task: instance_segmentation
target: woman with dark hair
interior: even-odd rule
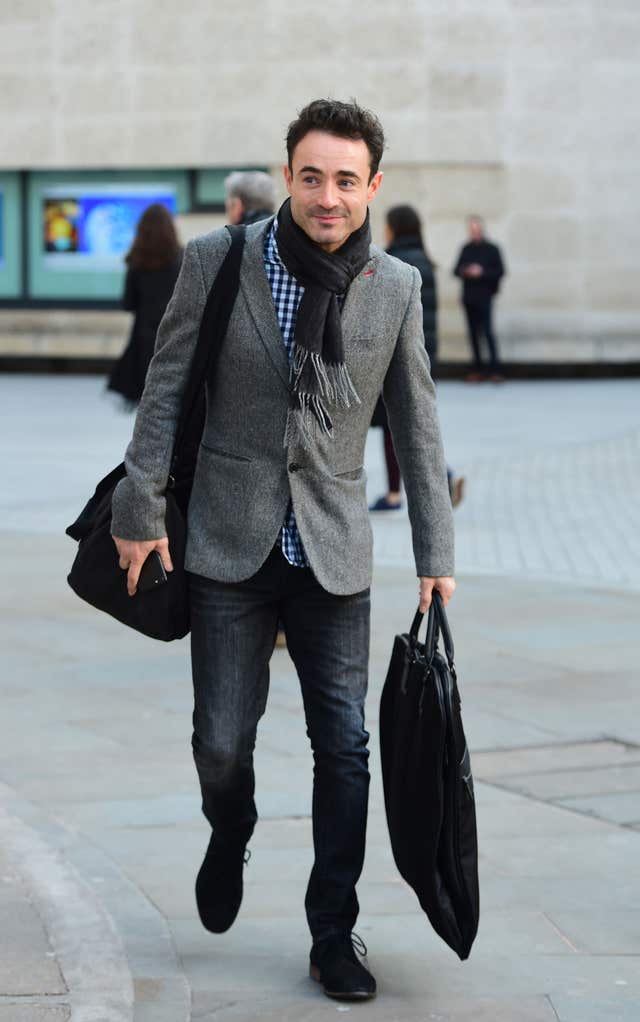
[[[422,278],[421,298],[423,309],[423,327],[425,343],[431,364],[431,374],[435,379],[437,351],[437,296],[434,270],[435,266],[428,253],[422,237],[422,225],[418,214],[414,208],[409,205],[397,205],[386,213],[385,238],[388,253],[418,268]]]
[[[415,209],[409,205],[400,205],[390,208],[386,214],[385,239],[388,254],[418,268],[422,278],[421,296],[423,311],[423,329],[426,349],[430,360],[432,377],[435,381],[437,373],[437,292],[434,270],[435,266],[428,253],[423,240],[421,219]],[[370,511],[390,511],[402,508],[401,477],[383,401],[379,398],[371,425],[383,427],[384,449],[388,480],[388,491],[371,506]],[[453,507],[458,505],[463,497],[464,479],[457,478],[448,470],[449,485]]]
[[[135,315],[128,345],[112,371],[107,385],[108,389],[118,392],[131,404],[137,404],[142,394],[148,366],[153,354],[157,330],[172,294],[181,265],[182,251],[172,216],[163,204],[155,203],[146,208],[139,220],[134,240],[125,260],[127,267],[122,306]]]

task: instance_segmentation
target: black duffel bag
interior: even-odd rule
[[[435,931],[463,960],[468,957],[477,932],[479,917],[478,849],[474,793],[469,754],[462,723],[452,638],[440,594],[435,590],[429,612],[425,644],[419,642],[418,633],[423,616],[418,610],[409,633],[396,636],[380,705],[380,746],[386,814],[394,859],[401,875],[414,890]],[[437,651],[440,633],[443,640],[445,658]]]
[[[205,413],[205,382],[214,371],[216,359],[225,336],[237,294],[245,231],[243,227],[230,227],[231,244],[207,298],[177,428],[167,490],[165,524],[174,571],[168,573],[166,582],[146,592],[140,590],[131,598],[127,591],[127,571],[119,567],[119,558],[111,533],[111,501],[116,484],[127,475],[124,463],[120,464],[102,480],[76,520],[65,532],[80,543],[68,579],[69,585],[83,600],[147,636],[165,641],[182,638],[189,632],[190,624],[188,592],[184,561],[186,541],[186,516]]]

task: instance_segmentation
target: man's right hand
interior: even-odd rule
[[[161,539],[145,541],[132,541],[112,536],[119,555],[119,566],[123,569],[128,569],[127,582],[127,589],[130,596],[135,595],[141,569],[148,555],[154,550],[158,550],[162,560],[165,570],[169,572],[173,570],[173,567],[169,551],[169,544],[167,536]]]

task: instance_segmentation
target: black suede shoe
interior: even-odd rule
[[[251,852],[246,848],[244,841],[226,843],[212,834],[204,859],[196,880],[195,889],[197,907],[202,924],[209,932],[222,933],[229,929],[235,920],[242,902],[243,890],[243,867],[249,860]]]
[[[376,997],[376,982],[373,976],[358,958],[355,949],[364,957],[367,953],[366,946],[356,934],[343,934],[329,937],[314,944],[310,954],[310,974],[313,979],[321,983],[327,996],[342,1000],[363,1000]]]

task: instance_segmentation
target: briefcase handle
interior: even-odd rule
[[[443,643],[446,657],[450,670],[454,672],[454,647],[452,635],[442,600],[441,594],[434,588],[427,621],[427,632],[425,642],[425,656],[428,664],[431,664],[437,650],[439,634],[442,634]],[[423,613],[418,609],[414,617],[409,634],[412,650],[416,649],[418,642],[418,633],[424,617]]]

